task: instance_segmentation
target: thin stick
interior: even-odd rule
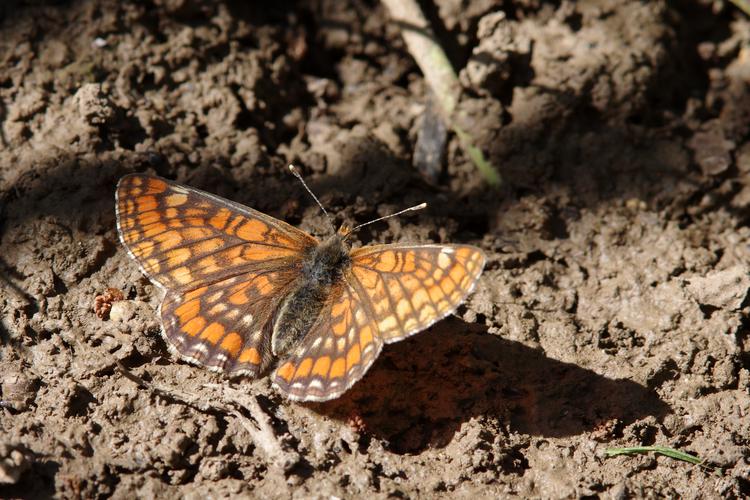
[[[334,230],[336,230],[332,219],[322,204],[311,190],[307,185],[301,175],[293,165],[289,163],[288,167],[292,174],[299,180],[310,195],[315,201],[318,205],[328,220]]]
[[[269,417],[259,404],[256,397],[250,395],[227,386],[219,384],[204,384],[204,387],[219,389],[221,393],[221,399],[226,402],[243,408],[250,413],[253,418],[254,422],[250,421],[237,410],[232,412],[252,437],[254,442],[272,459],[275,465],[285,471],[291,470],[301,459],[297,451],[284,449],[273,429]]]
[[[350,232],[351,233],[363,227],[371,224],[377,222],[394,217],[395,217],[410,211],[414,211],[423,209],[427,207],[427,203],[421,203],[421,204],[413,206],[395,213],[375,219],[365,223],[359,225],[353,228]]]
[[[471,135],[456,124],[452,118],[461,90],[457,75],[447,56],[431,31],[430,26],[421,9],[415,0],[382,0],[389,11],[392,19],[401,27],[402,35],[410,52],[423,74],[426,81],[433,91],[440,106],[445,121],[458,136],[462,148],[484,177],[487,183],[495,187],[501,185],[501,177],[493,165],[485,159],[481,150],[475,146]]]

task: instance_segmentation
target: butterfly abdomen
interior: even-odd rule
[[[340,282],[342,273],[345,267],[349,265],[348,253],[340,236],[335,235],[312,249],[305,259],[301,275],[298,284],[282,303],[274,324],[272,339],[272,352],[277,357],[289,352],[296,345],[301,341],[314,324],[333,289]]]

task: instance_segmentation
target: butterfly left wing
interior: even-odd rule
[[[243,274],[185,292],[168,291],[159,308],[159,313],[163,334],[169,342],[171,350],[186,361],[203,366],[214,371],[257,377],[264,371],[272,359],[270,342],[274,319],[279,306],[296,282],[296,278],[301,271],[295,268],[260,270]]]
[[[392,343],[419,332],[453,312],[473,290],[484,267],[486,260],[484,253],[479,248],[468,245],[378,245],[358,248],[351,252],[351,273],[370,306],[379,331],[386,343]]]
[[[301,342],[280,364],[272,376],[273,383],[282,392],[292,399],[300,401],[326,401],[338,397],[364,376],[382,349],[383,341],[377,330],[377,324],[367,302],[346,277],[335,285],[316,321]]]
[[[268,215],[223,198],[155,176],[132,173],[121,178],[116,190],[116,210],[118,231],[123,244],[145,274],[162,288],[187,290],[273,265],[282,267],[301,262],[305,252],[319,242],[308,234]]]
[[[279,304],[299,277],[306,251],[318,244],[316,239],[300,230],[260,212],[211,194],[150,175],[130,174],[120,179],[116,193],[117,226],[121,241],[146,275],[167,292],[159,310],[163,334],[180,357],[215,370],[257,375],[270,360],[269,332]]]

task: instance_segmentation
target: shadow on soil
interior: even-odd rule
[[[360,419],[366,432],[389,442],[391,451],[399,453],[417,453],[428,447],[442,447],[448,444],[461,425],[475,417],[496,417],[512,431],[548,437],[562,437],[592,431],[603,422],[615,420],[625,425],[647,416],[661,418],[670,412],[669,407],[647,388],[628,380],[613,380],[586,369],[546,357],[543,352],[487,333],[486,329],[452,318],[406,341],[386,346],[370,372],[345,395],[331,402],[308,405],[315,411],[341,420]]]

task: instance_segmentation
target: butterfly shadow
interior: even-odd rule
[[[608,378],[588,369],[549,358],[541,351],[488,333],[487,328],[451,318],[412,338],[386,347],[368,374],[340,399],[308,406],[318,413],[347,422],[388,443],[391,451],[398,453],[415,453],[428,448],[442,448],[449,443],[462,424],[475,417],[498,418],[509,431],[548,437],[564,437],[594,430],[603,423],[614,421],[623,426],[650,415],[659,419],[670,412],[670,408],[649,389],[629,380]]]

